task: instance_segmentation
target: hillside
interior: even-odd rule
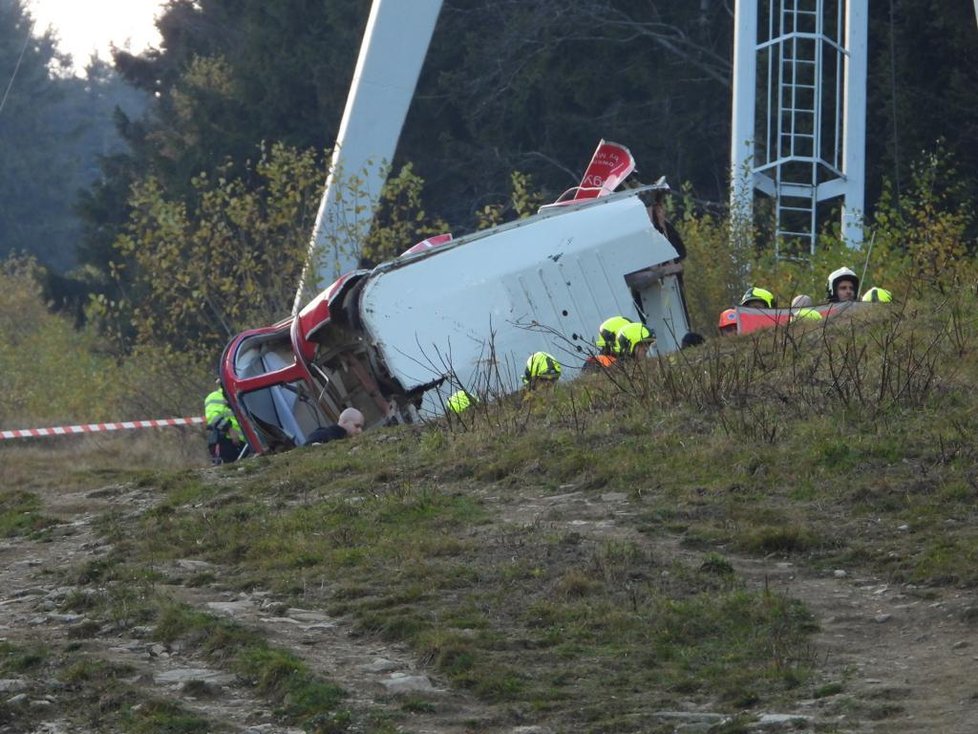
[[[826,732],[971,732],[978,713],[974,676],[977,475],[974,446],[976,309],[972,299],[886,308],[862,318],[715,341],[639,370],[611,372],[559,386],[552,395],[482,404],[451,422],[373,431],[356,439],[217,468],[203,467],[199,435],[162,434],[73,442],[0,445],[6,483],[0,498],[3,572],[0,732],[734,732],[796,729]]]

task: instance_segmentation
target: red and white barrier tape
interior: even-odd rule
[[[171,418],[88,424],[42,428],[6,430],[0,431],[0,440],[20,438],[73,435],[77,434],[161,427],[185,425],[204,424],[206,419],[199,417]]]

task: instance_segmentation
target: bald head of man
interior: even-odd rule
[[[347,408],[340,413],[337,424],[345,430],[350,437],[360,434],[363,430],[364,426],[364,417],[362,413],[355,408]]]

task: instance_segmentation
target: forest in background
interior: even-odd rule
[[[0,257],[12,252],[28,252],[62,275],[80,263],[78,249],[83,237],[84,223],[77,210],[81,193],[102,178],[101,162],[126,150],[124,139],[116,124],[124,119],[140,117],[147,108],[148,95],[125,81],[108,61],[90,59],[83,78],[72,75],[70,59],[56,50],[54,38],[47,32],[33,27],[22,0],[0,0],[0,189]]]
[[[0,117],[0,253],[28,253],[45,268],[13,267],[11,271],[39,273],[49,302],[73,307],[77,323],[86,320],[119,355],[164,349],[212,363],[215,352],[236,330],[280,319],[292,297],[368,13],[369,0],[172,0],[158,21],[163,43],[140,55],[116,52],[112,66],[92,64],[85,80],[67,76],[49,35],[24,43],[31,22],[23,0],[0,0],[0,71],[18,70]],[[826,265],[843,257],[860,261],[865,253],[843,253],[836,233],[827,230],[817,263],[772,262],[767,242],[745,251],[731,250],[725,217],[730,121],[732,3],[709,0],[692,3],[613,0],[446,0],[393,166],[394,174],[363,254],[375,263],[435,231],[463,231],[529,213],[577,181],[599,138],[617,140],[633,150],[643,182],[665,175],[678,191],[672,212],[691,252],[686,275],[694,327],[709,331],[715,313],[739,294],[747,271],[782,290],[817,290]],[[891,287],[909,289],[911,277],[970,273],[959,261],[974,250],[975,224],[970,205],[978,191],[978,37],[972,4],[964,0],[874,0],[870,5],[867,195],[877,277]]]
[[[813,729],[966,730],[975,713],[969,640],[975,625],[976,544],[975,340],[978,324],[975,198],[975,25],[969,0],[874,0],[868,232],[862,249],[849,250],[831,225],[811,262],[777,260],[766,241],[732,238],[725,210],[728,3],[697,2],[563,2],[449,0],[366,255],[379,260],[430,231],[474,227],[527,214],[578,178],[599,136],[622,141],[636,152],[644,181],[665,173],[678,191],[669,206],[686,244],[685,281],[692,323],[707,334],[750,277],[785,298],[804,290],[819,298],[829,269],[869,264],[864,284],[890,287],[895,299],[856,318],[721,338],[622,373],[603,372],[529,400],[485,401],[463,415],[207,471],[202,428],[0,442],[6,483],[0,513],[7,554],[1,677],[19,692],[0,705],[4,728],[208,732],[234,725],[337,732],[484,727],[657,731],[684,725],[759,732],[793,716]],[[363,2],[171,2],[163,48],[139,58],[119,54],[98,91],[150,100],[146,115],[125,107],[108,126],[109,104],[78,117],[87,83],[66,77],[47,40],[23,46],[27,26],[0,24],[0,80],[21,51],[44,51],[16,118],[0,115],[0,429],[198,414],[228,332],[280,318],[292,294],[368,2]],[[437,692],[398,694],[379,686],[378,650],[417,676],[431,674]],[[156,674],[203,665],[236,681],[231,688],[192,679],[172,687]],[[77,321],[49,310],[71,282],[77,286]],[[121,145],[66,145],[88,123]],[[76,183],[70,154],[83,156],[92,180]],[[215,614],[217,605],[243,610],[234,620]],[[77,215],[78,235],[54,227]]]

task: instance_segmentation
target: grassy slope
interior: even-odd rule
[[[359,439],[249,461],[237,467],[155,474],[164,502],[141,518],[141,528],[107,517],[103,529],[118,546],[115,571],[100,570],[99,583],[151,576],[151,565],[170,558],[202,558],[233,569],[221,582],[237,588],[263,587],[350,619],[363,631],[408,643],[447,680],[503,707],[511,719],[593,731],[655,731],[651,712],[695,703],[721,712],[773,706],[810,696],[824,683],[806,641],[814,623],[801,604],[775,594],[748,590],[727,559],[734,554],[783,558],[821,572],[843,565],[922,585],[973,585],[977,577],[975,503],[978,487],[973,436],[975,307],[945,303],[920,312],[893,306],[857,320],[718,341],[642,370],[601,375],[560,386],[553,396],[480,405],[452,423],[375,431]],[[159,602],[145,614],[157,622],[160,639],[193,638],[204,621]],[[270,654],[243,642],[229,646],[238,666],[259,665]],[[308,706],[292,706],[292,720],[311,722],[319,697]],[[667,541],[678,540],[700,555],[671,555]],[[7,501],[16,512],[34,511],[20,495]]]

